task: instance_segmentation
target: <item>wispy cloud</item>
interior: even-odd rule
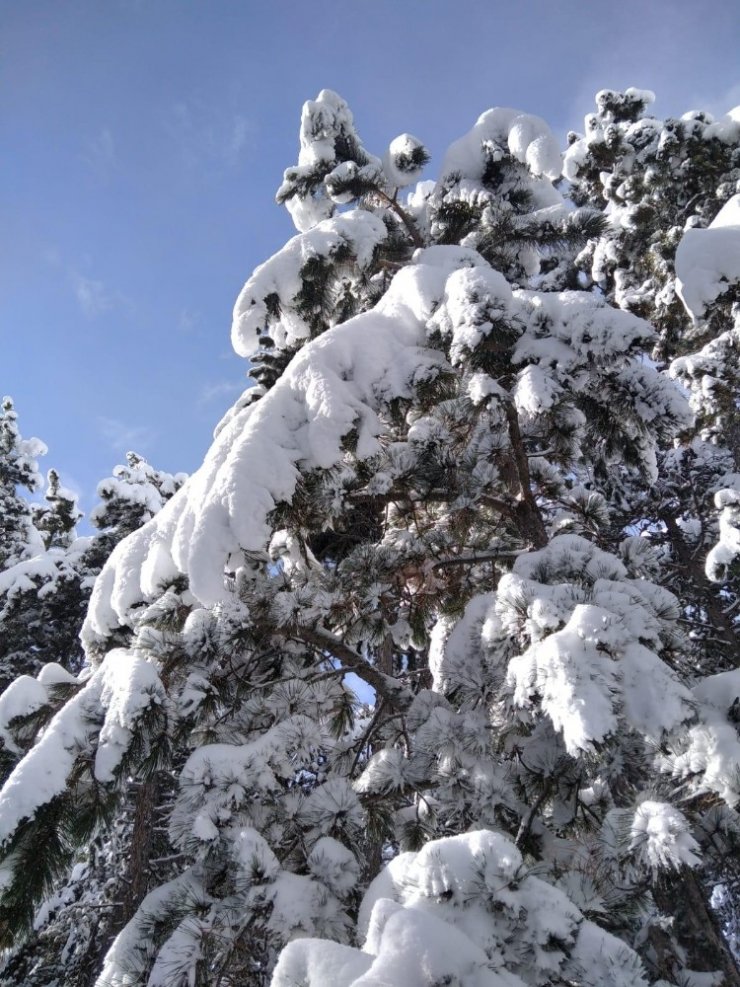
[[[141,452],[146,450],[156,436],[153,430],[146,426],[135,426],[115,418],[99,416],[97,420],[98,429],[103,438],[108,441],[110,448],[121,454],[133,450]]]
[[[132,300],[119,290],[111,287],[101,280],[83,275],[73,268],[69,268],[67,273],[76,299],[85,317],[92,320],[113,309],[131,314],[135,308]]]
[[[114,297],[101,281],[74,274],[72,276],[74,292],[81,309],[87,318],[94,318],[111,309],[114,303]]]
[[[740,105],[740,82],[733,85],[718,98],[704,97],[697,98],[695,108],[707,110],[716,117],[721,117],[729,111]]]
[[[231,399],[242,393],[248,384],[247,380],[242,382],[230,380],[221,380],[223,381],[209,382],[202,386],[197,401],[198,405],[202,407],[220,399]]]
[[[84,147],[83,158],[98,177],[105,178],[116,164],[117,158],[115,141],[111,130],[105,127],[93,137],[87,140]]]
[[[250,141],[250,128],[248,120],[244,117],[238,114],[233,117],[231,124],[231,129],[230,140],[227,149],[227,156],[233,165],[237,164],[240,157],[244,151],[248,148]]]
[[[196,333],[201,320],[201,316],[199,312],[189,308],[185,307],[180,310],[177,322],[177,328],[179,332],[185,335]]]
[[[177,147],[182,160],[187,169],[207,174],[235,168],[249,152],[253,144],[253,128],[248,118],[239,113],[213,106],[201,100],[178,101],[170,107],[165,120],[165,130]]]

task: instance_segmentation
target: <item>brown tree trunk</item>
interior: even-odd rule
[[[149,861],[151,857],[154,829],[154,812],[157,795],[157,784],[153,781],[146,781],[141,784],[136,794],[130,850],[124,879],[125,883],[122,898],[122,905],[119,919],[121,928],[132,918],[149,889]]]
[[[135,791],[131,837],[124,872],[119,878],[121,885],[120,900],[114,916],[97,943],[97,948],[87,968],[85,987],[93,987],[99,974],[103,960],[113,940],[133,916],[149,889],[150,872],[149,867],[154,836],[154,816],[159,786],[153,781],[147,781],[140,784]]]
[[[722,935],[717,919],[709,907],[699,876],[691,869],[685,868],[680,871],[661,874],[653,888],[653,897],[660,911],[673,919],[673,933],[686,954],[686,964],[690,969],[701,972],[720,971],[723,976],[723,987],[740,987],[740,973],[730,950]],[[659,977],[675,982],[677,970],[659,969],[655,971]],[[670,966],[664,955],[663,965]]]

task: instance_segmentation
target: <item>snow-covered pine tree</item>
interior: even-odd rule
[[[44,663],[55,660],[66,667],[80,669],[82,650],[78,637],[93,580],[81,596],[78,590],[81,578],[78,571],[85,544],[81,542],[75,545],[75,526],[80,517],[74,494],[61,487],[58,475],[54,470],[49,471],[47,494],[43,505],[26,500],[22,490],[34,494],[42,485],[37,459],[48,450],[39,439],[22,439],[12,398],[4,398],[0,415],[0,523],[2,527],[0,542],[0,693],[19,675],[35,675]]]
[[[49,473],[45,504],[29,503],[34,546],[23,559],[17,559],[0,573],[0,660],[5,670],[1,686],[4,690],[18,675],[36,675],[44,664],[52,662],[76,673],[83,665],[84,655],[79,636],[94,579],[101,567],[92,568],[87,557],[91,539],[77,536],[76,525],[82,517],[75,493],[61,486],[57,472],[53,469]]]
[[[446,154],[438,181],[416,184],[429,153],[417,139],[403,134],[379,157],[364,150],[345,102],[327,90],[303,108],[300,158],[279,189],[300,233],[250,277],[237,302],[231,338],[258,380],[221,422],[203,466],[154,518],[119,544],[96,583],[84,635],[93,670],[10,777],[0,797],[5,907],[27,921],[64,856],[56,850],[31,860],[30,848],[45,839],[79,840],[135,805],[127,897],[101,904],[129,918],[98,966],[98,985],[267,985],[283,945],[295,939],[277,965],[276,984],[416,984],[426,961],[434,983],[569,982],[629,985],[740,980],[694,873],[713,836],[693,823],[701,799],[722,828],[736,827],[738,739],[724,705],[738,675],[696,679],[677,618],[688,604],[654,582],[661,563],[649,540],[635,535],[633,498],[658,482],[662,452],[692,423],[688,405],[674,382],[645,359],[658,338],[651,325],[594,293],[560,289],[576,283],[576,251],[605,231],[601,215],[572,209],[555,187],[562,166],[557,143],[543,120],[511,110],[491,109]],[[367,708],[350,691],[359,678]]]
[[[46,549],[27,562],[24,571],[29,584],[5,595],[1,629],[22,629],[24,646],[41,670],[37,677],[18,673],[29,664],[16,664],[17,677],[0,697],[0,736],[3,746],[3,780],[45,729],[55,714],[80,688],[80,682],[68,670],[79,672],[84,657],[79,637],[94,580],[115,545],[156,514],[187,478],[182,472],[174,475],[154,469],[139,454],[128,452],[126,465],[116,466],[111,477],[101,481],[96,491],[102,502],[91,511],[90,520],[99,531],[95,536],[75,537],[74,526],[81,517],[73,494],[61,487],[57,473],[51,469],[45,505],[31,504],[31,512]],[[117,908],[109,904],[126,876],[126,862],[136,821],[135,806],[126,803],[114,820],[76,858],[69,878],[56,882],[35,915],[33,933],[5,955],[0,975],[4,982],[48,987],[53,983],[87,983],[92,978],[112,923],[122,922]],[[72,848],[52,846],[52,853],[60,854],[60,872]],[[110,876],[119,873],[118,882]]]
[[[632,499],[633,522],[640,524],[655,544],[663,543],[671,561],[662,567],[661,581],[690,603],[683,616],[691,632],[693,668],[719,672],[737,665],[738,638],[733,606],[740,590],[731,567],[722,564],[719,551],[710,554],[708,576],[704,564],[709,549],[718,538],[714,498],[721,489],[736,488],[740,457],[740,419],[737,412],[740,383],[737,350],[740,250],[738,243],[740,176],[740,109],[716,120],[704,112],[689,112],[679,119],[660,120],[645,114],[654,94],[632,88],[623,93],[605,90],[596,95],[597,112],[586,117],[585,136],[571,135],[564,166],[574,201],[596,208],[602,205],[610,224],[602,237],[592,239],[578,260],[588,281],[604,292],[612,303],[648,318],[661,333],[652,357],[687,389],[695,419],[677,447],[660,453],[660,482]]]
[[[38,467],[38,456],[46,454],[46,447],[40,440],[33,438],[24,440],[19,430],[12,397],[4,397],[0,410],[0,567],[3,569],[36,553],[41,546],[40,540],[33,525],[31,507],[22,494],[22,488],[32,493],[40,488],[42,480]]]

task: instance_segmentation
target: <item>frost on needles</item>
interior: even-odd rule
[[[231,338],[254,381],[219,424],[203,466],[144,524],[115,546],[95,584],[83,632],[88,662],[38,734],[31,731],[0,797],[5,982],[11,984],[365,987],[544,985],[740,984],[730,947],[740,842],[737,635],[740,475],[736,437],[738,273],[721,245],[737,245],[732,218],[740,164],[735,116],[716,122],[699,113],[672,122],[646,117],[651,93],[602,91],[583,136],[573,134],[563,162],[558,141],[542,119],[512,109],[490,109],[445,153],[437,181],[421,180],[430,153],[419,139],[404,133],[375,154],[365,149],[345,101],[327,89],[303,107],[298,164],[286,170],[277,198],[291,211],[298,233],[250,276],[236,303]],[[700,234],[717,246],[715,274],[696,284],[684,264]],[[13,716],[42,702],[51,672],[42,671],[19,689]]]

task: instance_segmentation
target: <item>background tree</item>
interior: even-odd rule
[[[4,780],[22,756],[50,726],[56,713],[80,691],[80,682],[70,671],[78,673],[85,657],[79,637],[94,580],[115,545],[160,510],[187,477],[155,470],[137,453],[127,453],[127,466],[116,466],[111,477],[100,482],[97,492],[102,501],[89,515],[99,534],[77,538],[74,527],[81,517],[73,494],[61,487],[56,471],[50,471],[45,505],[29,505],[34,525],[43,542],[43,551],[4,572],[7,583],[0,626],[17,649],[9,658],[15,679],[0,697],[0,728]],[[144,892],[127,883],[127,867],[131,867],[132,835],[152,822],[137,816],[137,787],[120,808],[115,820],[106,815],[107,807],[102,798],[86,806],[93,818],[73,826],[69,807],[60,807],[60,815],[75,833],[72,844],[64,833],[54,831],[54,817],[47,823],[53,834],[49,852],[58,864],[53,873],[62,875],[65,861],[73,865],[68,877],[50,880],[43,903],[35,915],[33,934],[5,956],[3,975],[5,982],[49,987],[49,983],[84,984],[94,981],[102,950]],[[4,916],[6,937],[21,916],[11,902]],[[73,846],[88,834],[93,837],[76,856]],[[30,843],[25,849],[32,860],[44,848]],[[89,670],[83,669],[80,677],[83,682]]]

